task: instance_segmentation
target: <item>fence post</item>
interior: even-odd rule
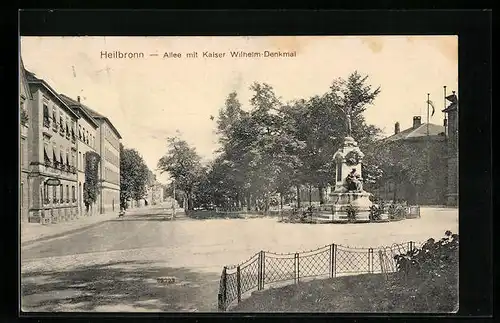
[[[336,266],[337,256],[336,258],[337,254],[337,245],[333,244],[333,277],[336,277]]]
[[[300,281],[300,268],[299,253],[296,253],[295,256],[296,256],[297,270],[297,283],[301,282]]]
[[[240,266],[238,266],[237,269],[237,295],[238,303],[242,302],[241,301],[241,275]]]
[[[294,284],[297,284],[297,258],[295,253],[294,255],[294,263],[293,267],[294,279]]]
[[[263,290],[265,286],[265,253],[264,251],[260,251],[262,252],[261,260],[262,262],[261,269],[262,267],[261,282],[261,290]]]
[[[222,294],[223,302],[224,310],[225,310],[227,303],[227,268],[228,267],[224,266],[223,273],[223,296]]]
[[[373,271],[373,250],[374,249],[370,248],[368,250],[368,273],[372,273]]]
[[[379,250],[379,259],[381,271],[382,275],[384,273],[384,269],[383,262],[386,260],[384,259],[383,258],[383,254],[382,250]]]
[[[334,244],[331,244],[330,247],[330,278],[334,277],[333,276],[334,268],[333,270],[334,263],[333,254]]]
[[[409,249],[410,253],[413,253],[414,246],[414,242],[412,241],[409,242],[410,245]]]
[[[262,251],[260,251],[258,257],[258,287],[257,285],[258,290],[261,290],[262,271]]]

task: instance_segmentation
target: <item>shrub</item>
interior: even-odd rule
[[[385,207],[383,200],[382,202],[381,200],[380,204],[373,204],[370,208],[370,212],[369,216],[370,220],[374,221],[381,220],[382,214],[384,213]]]
[[[358,208],[354,206],[350,203],[349,203],[346,208],[347,217],[349,221],[353,221],[355,220],[358,213]]]
[[[459,235],[446,230],[445,237],[438,241],[430,239],[420,248],[408,251],[407,253],[395,256],[397,267],[397,272],[398,284],[401,288],[401,293],[405,290],[412,289],[416,303],[422,310],[432,307],[442,311],[453,311],[458,299],[457,289],[458,277],[458,259]]]
[[[389,205],[388,210],[389,218],[392,219],[403,219],[406,217],[407,209],[405,205],[398,203],[393,203]]]

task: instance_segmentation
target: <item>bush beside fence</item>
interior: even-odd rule
[[[411,241],[403,244],[395,244],[390,247],[368,248],[355,248],[332,244],[310,251],[298,253],[288,253],[282,254],[264,251],[260,251],[244,262],[238,265],[224,267],[221,275],[218,299],[218,306],[220,311],[224,311],[235,301],[240,302],[242,295],[253,290],[263,290],[266,285],[290,281],[297,283],[302,279],[322,276],[331,278],[341,275],[380,273],[388,274],[396,271],[396,255],[404,254],[416,248],[415,242]]]

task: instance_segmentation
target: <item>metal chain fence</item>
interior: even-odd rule
[[[395,258],[396,255],[404,254],[421,246],[420,242],[417,247],[416,242],[410,241],[408,242],[385,247],[369,248],[358,248],[332,244],[306,252],[281,254],[272,252],[260,251],[244,262],[238,265],[224,267],[221,275],[218,299],[219,311],[224,311],[235,301],[241,302],[241,295],[253,290],[263,290],[265,286],[282,282],[291,282],[298,283],[301,279],[319,277],[331,278],[342,275],[381,273],[387,275],[397,270]]]

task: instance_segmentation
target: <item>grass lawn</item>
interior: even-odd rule
[[[416,279],[404,281],[399,279],[393,275],[386,280],[385,276],[381,274],[367,274],[365,275],[347,276],[330,279],[315,280],[254,293],[229,310],[237,312],[375,312],[409,313],[414,312],[447,313],[458,310],[458,284],[450,286],[449,282],[444,279],[431,282],[424,282]]]

